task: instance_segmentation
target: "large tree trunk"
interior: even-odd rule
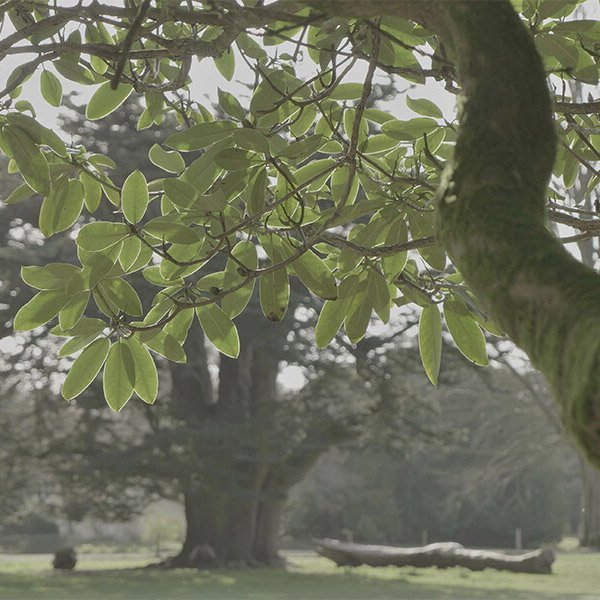
[[[582,490],[581,515],[579,537],[580,546],[595,548],[600,548],[600,472],[595,466],[590,466],[586,460],[580,459],[580,464],[582,480]],[[580,169],[577,187],[573,193],[576,204],[589,210],[593,210],[593,203],[591,197],[584,194],[592,175],[590,171],[584,171]],[[593,238],[578,241],[578,246],[581,253],[582,262],[594,269],[596,262],[596,251]],[[571,84],[572,95],[578,100],[583,100],[581,89]]]
[[[461,544],[453,542],[436,543],[416,548],[404,548],[346,543],[335,540],[322,540],[316,543],[316,549],[319,554],[334,561],[339,566],[357,566],[364,564],[375,567],[386,566],[436,567],[443,568],[458,566],[477,571],[489,568],[514,572],[546,574],[551,573],[551,566],[555,559],[553,551],[549,549],[538,550],[516,555],[509,555],[494,551],[465,549]]]
[[[597,468],[591,465],[585,460],[581,460],[582,480],[582,507],[580,529],[580,545],[584,547],[600,548],[600,473]]]
[[[280,517],[290,488],[302,479],[323,452],[333,445],[356,435],[352,420],[336,419],[323,412],[310,413],[302,416],[303,435],[293,444],[298,425],[278,400],[276,381],[287,330],[267,331],[259,337],[241,324],[241,355],[235,360],[221,357],[217,393],[211,394],[205,382],[210,379],[203,347],[198,341],[189,354],[194,363],[193,368],[174,368],[173,387],[180,410],[179,417],[186,419],[187,433],[186,466],[191,459],[197,461],[197,471],[189,473],[184,470],[179,480],[184,493],[187,526],[185,540],[180,553],[162,564],[169,567],[278,566],[283,564],[277,548]]]

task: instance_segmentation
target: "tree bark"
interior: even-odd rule
[[[553,551],[549,549],[538,550],[516,555],[509,555],[494,551],[465,549],[461,544],[453,542],[436,543],[414,548],[402,548],[385,546],[356,544],[327,539],[316,542],[317,553],[332,560],[339,566],[357,566],[364,564],[375,567],[386,566],[436,567],[443,568],[458,566],[477,571],[489,568],[514,572],[546,574],[551,574],[551,566],[555,559]]]
[[[580,546],[600,549],[600,472],[593,466],[583,460],[581,461],[582,479],[582,507],[580,529]]]
[[[442,4],[457,58],[465,98],[461,108],[461,124],[452,170],[448,172],[441,197],[439,235],[455,264],[491,315],[530,357],[533,363],[549,380],[561,409],[563,421],[590,459],[600,462],[600,339],[597,334],[600,309],[600,276],[571,257],[545,226],[545,203],[546,187],[553,166],[556,145],[545,73],[531,37],[507,1],[479,3],[459,2]]]
[[[590,465],[584,460],[580,460],[582,484],[581,515],[579,531],[579,542],[581,547],[600,548],[600,471]],[[586,209],[593,210],[593,204],[590,197],[586,197],[585,193],[591,176],[591,171],[586,173],[580,170],[578,178],[578,185],[574,193],[574,199],[577,205],[583,205]],[[596,260],[596,251],[593,238],[579,241],[578,246],[581,253],[582,262],[590,267],[594,267]],[[582,100],[582,91],[572,85],[571,90],[575,98]]]
[[[440,35],[457,63],[463,96],[459,106],[460,126],[454,156],[445,173],[440,191],[438,237],[455,265],[490,316],[530,358],[533,364],[548,378],[560,406],[563,423],[590,459],[600,466],[600,384],[600,275],[573,258],[546,228],[545,206],[546,190],[556,154],[556,139],[546,75],[532,38],[508,0],[481,2],[432,0],[423,2],[375,0],[304,0],[314,8],[326,13],[373,17],[391,14],[416,21]]]

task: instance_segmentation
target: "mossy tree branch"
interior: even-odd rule
[[[444,3],[443,12],[454,47],[465,97],[461,112],[461,127],[452,168],[448,175],[440,204],[440,237],[453,260],[480,299],[496,320],[548,378],[559,402],[564,422],[591,459],[600,463],[600,339],[598,335],[600,307],[600,278],[597,273],[573,259],[546,227],[544,210],[546,189],[555,157],[556,143],[544,71],[531,37],[507,1],[483,3]]]
[[[530,357],[534,365],[545,374],[553,388],[567,427],[593,462],[600,462],[600,275],[572,258],[546,227],[545,197],[557,147],[552,118],[552,103],[547,89],[545,72],[531,36],[507,0],[495,0],[491,2],[437,1],[428,2],[357,0],[350,10],[354,16],[399,15],[416,21],[441,35],[457,62],[462,92],[460,103],[460,130],[452,167],[446,172],[440,196],[438,236],[455,264],[492,317]],[[319,2],[319,9],[329,12],[342,8],[339,0]],[[571,110],[561,103],[558,110]]]

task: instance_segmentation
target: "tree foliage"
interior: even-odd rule
[[[566,307],[555,314],[540,292],[560,283],[560,273],[539,265],[564,259],[543,228],[543,213],[592,237],[599,227],[596,217],[569,206],[568,193],[580,164],[591,171],[588,192],[599,184],[597,141],[599,101],[572,102],[565,90],[569,81],[598,84],[599,25],[573,14],[581,1],[524,0],[515,2],[521,25],[506,2],[472,4],[358,1],[348,14],[339,1],[216,2],[144,1],[118,6],[93,2],[67,8],[42,0],[0,1],[0,15],[14,30],[0,43],[1,56],[32,55],[11,73],[0,96],[7,100],[0,114],[0,148],[10,158],[9,171],[20,171],[24,183],[5,201],[10,204],[42,196],[38,228],[47,238],[75,229],[78,263],[27,266],[22,278],[38,292],[15,316],[16,331],[54,324],[51,332],[66,339],[62,356],[83,350],[66,382],[65,397],[75,398],[103,367],[106,401],[119,411],[134,393],[150,404],[157,396],[154,353],[178,362],[186,360],[182,347],[193,319],[197,319],[207,338],[226,356],[238,356],[239,340],[234,319],[245,310],[259,278],[259,298],[265,318],[280,322],[288,307],[290,278],[296,278],[323,304],[316,330],[317,344],[325,347],[342,328],[351,344],[360,341],[373,317],[388,323],[391,308],[411,303],[424,307],[419,330],[421,354],[427,375],[435,384],[441,358],[441,308],[449,331],[462,354],[477,364],[487,364],[483,330],[496,334],[506,331],[532,355],[564,398],[564,416],[591,454],[596,447],[597,404],[583,388],[570,396],[567,379],[559,377]],[[109,156],[86,151],[85,142],[69,144],[36,120],[32,105],[20,96],[23,83],[39,74],[40,95],[53,107],[61,104],[63,80],[94,89],[86,110],[88,120],[102,119],[135,93],[146,103],[136,126],[141,131],[175,119],[179,128],[150,150],[149,158],[164,174],[149,181],[135,170],[121,184],[110,177],[115,163]],[[431,100],[412,92],[405,99],[410,119],[368,105],[375,79],[381,72],[418,86],[434,79],[456,94],[461,83],[478,93],[465,106],[461,128]],[[254,75],[253,91],[247,99],[219,89],[217,110],[191,96],[190,68],[195,58],[210,59],[227,81],[247,71]],[[138,293],[139,273],[156,291],[151,305],[143,306]],[[530,33],[533,37],[554,95],[549,101]],[[80,227],[82,212],[95,215],[106,202],[111,212]],[[505,46],[504,32],[523,46],[523,59]],[[540,262],[521,270],[527,252],[539,253]],[[550,168],[553,174],[548,199],[541,200]],[[535,222],[535,248],[523,224]],[[549,350],[537,339],[549,327]],[[561,137],[555,162],[553,128]],[[588,280],[588,273],[576,269],[572,279]],[[481,66],[468,58],[481,49]],[[592,352],[583,380],[595,364]],[[562,330],[548,325],[558,315]]]

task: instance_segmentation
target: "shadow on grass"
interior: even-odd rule
[[[412,570],[396,569],[385,574],[384,578],[343,569],[325,573],[298,572],[269,569],[259,569],[244,571],[225,570],[205,571],[146,569],[114,569],[62,573],[49,571],[27,574],[0,574],[0,600],[13,600],[192,600],[393,600],[481,599],[508,600],[546,600],[551,598],[578,599],[600,597],[578,593],[557,593],[552,591],[552,576],[548,577],[547,592],[521,589],[521,585],[510,586],[515,576],[507,576],[507,586],[480,587],[486,573],[480,573],[469,582],[470,576],[456,571],[449,577],[452,581],[447,584],[447,573],[434,570],[428,573]],[[440,579],[439,585],[431,578]]]

